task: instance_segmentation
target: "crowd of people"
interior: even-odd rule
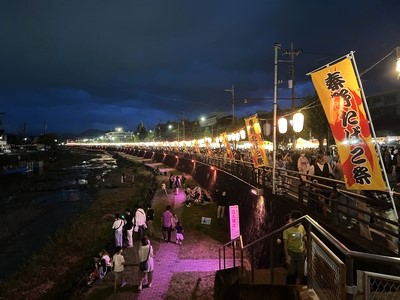
[[[370,190],[359,191],[359,194],[365,196],[366,200],[362,201],[346,194],[340,191],[346,190],[345,184],[337,184],[337,223],[343,225],[348,229],[352,229],[357,221],[357,216],[365,220],[368,223],[359,222],[360,234],[368,239],[373,240],[369,229],[368,222],[375,222],[385,229],[397,234],[398,228],[390,223],[382,220],[396,221],[393,205],[387,192],[379,191],[368,191]],[[300,176],[302,180],[307,179],[321,185],[309,187],[313,191],[309,194],[307,203],[310,208],[321,213],[326,217],[328,213],[332,213],[328,209],[332,194],[332,189],[323,188],[331,185],[328,179],[333,179],[344,181],[343,166],[337,154],[320,152],[315,155],[311,155],[305,151],[300,151],[300,155],[297,159],[297,171],[301,172]],[[398,188],[400,175],[399,153],[397,148],[383,147],[382,150],[385,167],[394,189]],[[286,169],[288,165],[292,167],[290,155],[283,156],[279,154],[276,168]],[[398,254],[398,239],[389,234],[385,234],[388,245],[388,249]],[[318,180],[309,176],[306,175],[311,175],[318,176]],[[365,213],[357,212],[357,209],[363,209]]]
[[[197,186],[193,188],[187,187],[185,190],[185,203],[187,207],[191,207],[193,205],[209,205],[211,200],[200,186]]]
[[[145,209],[140,205],[136,205],[133,211],[128,207],[124,213],[115,213],[113,223],[111,227],[114,231],[115,247],[115,254],[111,257],[106,250],[102,250],[94,260],[95,268],[90,274],[87,283],[90,287],[97,279],[103,279],[105,275],[113,271],[114,275],[114,290],[116,291],[118,286],[122,287],[126,285],[124,274],[125,259],[123,253],[125,248],[133,248],[135,241],[139,242],[138,248],[139,266],[139,291],[143,288],[145,282],[147,282],[147,287],[152,287],[152,276],[154,268],[154,256],[153,247],[151,246],[149,237],[154,237],[154,232],[153,223],[155,214],[153,209],[150,204]],[[172,233],[175,233],[175,243],[181,246],[184,239],[184,229],[176,214],[171,211],[171,206],[167,205],[164,212],[161,215],[162,235],[164,242],[172,242]]]
[[[298,150],[285,149],[277,149],[277,163],[279,160],[279,165],[277,167],[306,173],[317,160],[318,154],[324,153],[326,161],[331,167],[333,169],[339,160],[339,156],[336,146],[322,149],[318,148],[310,148]],[[393,184],[400,184],[400,145],[383,145],[385,146],[380,146],[384,168],[390,176],[389,176]],[[209,149],[203,148],[197,149],[189,147],[174,149],[171,148],[171,151],[178,151],[186,156],[191,157],[197,155],[201,155],[205,157],[211,157],[229,159],[228,155],[224,148],[219,148]],[[250,149],[232,149],[234,161],[238,161],[252,163],[253,161],[252,154]],[[181,181],[181,186],[184,186],[184,178],[177,178],[171,174],[170,181],[170,188],[171,190],[180,179]],[[273,151],[267,151],[267,157],[269,162],[272,162]],[[155,147],[156,151],[159,148]]]
[[[112,228],[114,232],[116,251],[112,257],[103,249],[95,259],[95,269],[90,275],[88,283],[90,285],[97,279],[101,279],[113,269],[115,276],[115,289],[126,284],[123,273],[124,267],[123,249],[133,247],[136,240],[140,242],[138,255],[140,262],[139,279],[140,277],[139,291],[146,281],[149,288],[152,284],[152,274],[154,269],[153,250],[148,237],[154,236],[153,224],[154,220],[154,210],[149,206],[145,209],[139,205],[131,211],[128,207],[123,214],[116,213]],[[282,172],[286,169],[298,171],[302,180],[310,179],[309,175],[315,175],[321,178],[332,178],[343,180],[343,172],[341,163],[336,152],[303,151],[283,151],[277,154],[277,166]],[[298,224],[283,231],[283,240],[285,260],[288,266],[288,283],[298,283],[304,281],[305,269],[305,233],[303,225]],[[178,194],[183,187],[185,195],[185,203],[187,207],[197,204],[208,204],[211,200],[203,190],[198,186],[191,188],[185,184],[186,180],[185,174],[175,175],[171,173],[168,179],[169,186],[163,181],[161,185],[161,193],[166,196],[170,193]],[[175,233],[175,243],[181,245],[184,239],[184,229],[176,214],[171,211],[171,206],[166,205],[165,211],[161,214],[162,240],[168,243],[173,242],[171,234]],[[384,193],[378,191],[364,192],[369,201],[365,203],[367,209],[378,216],[393,219],[393,208]],[[356,222],[357,201],[339,192],[338,201],[338,222],[351,230]],[[390,174],[396,174],[396,183],[400,183],[400,161],[398,149],[384,148],[384,164]],[[217,190],[214,195],[218,206],[217,213],[217,219],[224,219],[225,209],[229,204],[226,190]],[[391,236],[387,236],[389,248],[398,254],[398,241]],[[319,188],[317,192],[326,204],[330,197],[331,191]],[[360,231],[362,235],[372,239],[367,225],[360,223]],[[298,212],[294,212],[286,219],[288,223],[293,222],[301,216]],[[249,159],[246,154],[237,150],[234,157],[241,160]],[[388,224],[382,224],[387,229],[397,233],[397,228]],[[322,205],[322,213],[327,214],[324,208],[328,205]],[[322,180],[318,180],[320,184],[328,184]],[[345,189],[344,185],[339,189]]]
[[[130,208],[127,208],[124,213],[115,213],[113,223],[111,228],[114,232],[115,248],[116,249],[114,257],[111,259],[109,254],[103,249],[99,254],[99,258],[95,257],[95,269],[89,276],[88,285],[92,285],[95,280],[104,278],[107,273],[110,272],[112,266],[115,273],[123,271],[123,266],[124,262],[122,258],[123,247],[130,248],[134,247],[134,231],[138,241],[144,237],[145,230],[148,229],[148,233],[151,237],[154,233],[152,224],[154,216],[154,211],[150,205],[147,207],[146,212],[139,204],[135,208],[133,213]],[[121,286],[125,285],[123,277],[116,275],[116,279],[121,280]],[[119,258],[116,261],[115,258]]]

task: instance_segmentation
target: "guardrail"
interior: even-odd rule
[[[284,195],[286,199],[296,202],[310,215],[317,218],[322,217],[332,225],[336,225],[342,222],[347,222],[347,226],[351,227],[356,223],[360,228],[360,234],[371,240],[371,231],[383,236],[387,242],[387,248],[394,254],[398,255],[399,243],[399,223],[395,220],[392,209],[383,209],[370,204],[367,197],[357,191],[347,190],[343,181],[300,173],[292,170],[276,168],[276,190],[278,195]],[[237,177],[251,185],[263,189],[272,189],[272,167],[254,168],[253,163],[240,160],[231,160],[227,158],[189,152],[182,152],[175,149],[164,149],[160,147],[129,147],[116,145],[108,148],[129,154],[153,159],[156,154],[167,156],[176,156],[208,165]],[[397,205],[396,209],[399,210],[400,193],[393,192]]]
[[[382,235],[387,241],[387,247],[394,255],[398,255],[399,243],[399,223],[395,220],[392,209],[384,209],[370,204],[367,197],[363,195],[358,191],[346,190],[344,181],[329,178],[325,178],[313,175],[305,175],[302,173],[288,169],[276,168],[276,182],[277,186],[276,190],[278,195],[285,195],[285,198],[295,201],[307,211],[307,214],[313,214],[314,217],[321,215],[333,225],[344,222],[348,227],[352,227],[356,223],[361,227],[360,232],[366,239],[371,239],[371,230],[376,233]],[[152,152],[175,156],[192,160],[209,165],[228,173],[254,186],[265,189],[266,188],[272,189],[272,167],[254,168],[253,163],[239,160],[231,160],[226,158],[216,157],[200,154],[183,152],[179,152],[175,150],[158,148],[144,149],[137,149],[127,148],[126,151],[136,151],[136,153],[145,150]],[[397,205],[400,200],[400,193],[393,192]],[[399,210],[398,205],[395,209]]]

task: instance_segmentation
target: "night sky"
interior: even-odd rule
[[[101,0],[29,0],[25,1],[1,0],[0,5],[0,110],[3,129],[8,133],[19,133],[25,125],[28,134],[40,134],[47,123],[46,132],[65,133],[78,133],[90,129],[111,130],[120,125],[126,130],[135,130],[140,121],[153,130],[155,123],[179,120],[183,116],[188,120],[196,120],[213,112],[232,113],[231,93],[224,91],[235,85],[235,116],[253,115],[257,110],[271,110],[271,101],[250,100],[256,98],[272,98],[274,78],[274,42],[281,43],[283,49],[293,48],[304,50],[295,59],[295,93],[297,98],[316,94],[307,73],[354,50],[359,72],[374,64],[400,44],[400,0],[331,1],[267,0],[220,1],[216,0],[187,1],[165,0],[119,1]],[[400,88],[400,84],[394,72],[395,53],[362,76],[366,96]],[[282,62],[279,66],[279,80],[288,81],[290,64]],[[278,97],[288,97],[291,93],[286,84],[280,84]],[[290,106],[290,101],[281,99],[279,106]],[[280,56],[284,61],[290,57]]]

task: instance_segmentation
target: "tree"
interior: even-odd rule
[[[48,147],[52,147],[52,148],[56,146],[57,145],[58,137],[57,135],[53,133],[48,133],[50,134],[45,134],[38,137],[37,139],[37,143],[39,144],[43,144]]]
[[[140,122],[137,127],[136,131],[134,132],[135,136],[135,138],[138,137],[139,141],[143,141],[147,138],[148,134],[147,128],[144,126],[143,122]]]
[[[303,132],[311,132],[314,137],[319,140],[320,149],[324,148],[323,147],[323,141],[325,138],[329,141],[329,136],[330,128],[324,111],[318,96],[314,95],[316,96],[311,97],[307,97],[304,103],[306,105],[310,105],[309,108],[303,111],[305,118],[304,127]]]

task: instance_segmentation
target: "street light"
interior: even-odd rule
[[[214,134],[214,124],[216,124],[216,120],[215,117],[207,118],[203,116],[201,118],[200,116],[199,126],[202,127],[207,127],[207,128],[209,132],[209,128],[211,125],[211,135],[213,138]]]

